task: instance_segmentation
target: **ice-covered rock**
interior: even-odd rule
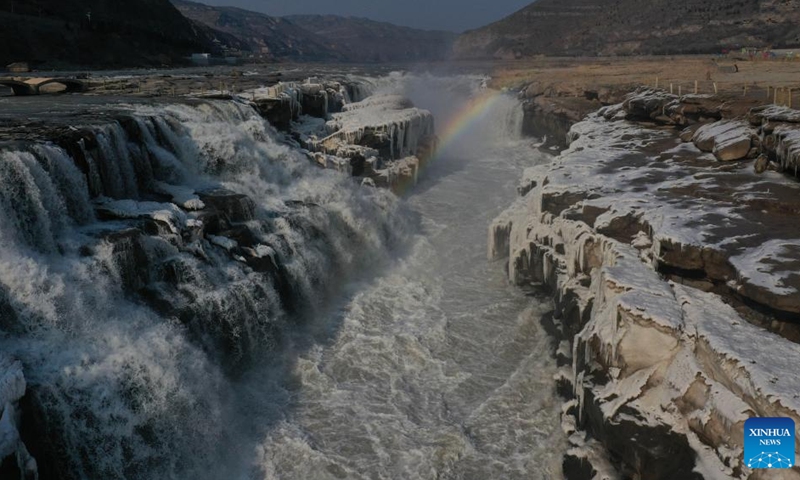
[[[798,187],[780,176],[728,171],[691,144],[682,144],[673,133],[595,116],[573,127],[571,147],[551,163],[526,170],[518,201],[493,222],[489,234],[489,258],[508,258],[508,276],[518,284],[538,284],[554,292],[558,329],[572,345],[572,384],[578,405],[565,428],[574,433],[564,467],[579,475],[600,472],[604,455],[593,464],[584,436],[604,448],[617,461],[621,478],[748,478],[752,472],[743,463],[743,423],[750,416],[785,416],[800,421],[800,378],[795,372],[800,355],[794,327],[751,309],[739,299],[746,297],[779,313],[795,310],[800,284],[792,270],[800,259],[800,236],[785,221],[784,212],[798,202]],[[792,469],[785,478],[800,478]]]
[[[386,159],[398,159],[415,154],[422,140],[434,134],[434,123],[432,114],[426,110],[410,107],[408,101],[396,95],[370,97],[364,101],[346,106],[343,112],[334,115],[327,125],[328,136],[318,141],[317,145],[320,150],[328,152],[335,152],[343,145],[359,145],[375,149]]]
[[[740,120],[727,120],[700,126],[695,132],[692,138],[695,145],[704,152],[712,152],[719,161],[731,161],[746,158],[749,154],[753,144],[752,140],[755,136],[755,132],[748,122]]]
[[[113,200],[105,198],[101,198],[96,201],[97,205],[97,213],[100,218],[135,219],[150,219],[164,225],[174,234],[180,233],[187,225],[188,218],[185,212],[174,204],[170,203],[148,202],[142,202],[128,199],[122,200]]]
[[[7,466],[11,469],[16,469],[15,473],[16,478],[33,480],[38,478],[38,469],[36,461],[28,451],[20,436],[19,429],[20,415],[19,402],[25,394],[26,384],[21,363],[0,353],[0,465],[0,475],[6,471],[2,468]]]

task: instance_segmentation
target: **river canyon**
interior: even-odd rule
[[[21,473],[40,478],[420,478],[529,478],[533,470],[545,478],[561,477],[561,457],[552,453],[567,448],[559,424],[560,403],[554,393],[552,345],[541,324],[551,308],[546,298],[514,289],[506,280],[502,262],[486,261],[486,229],[512,199],[521,170],[548,159],[521,136],[522,110],[515,96],[493,93],[487,98],[482,76],[394,75],[346,79],[353,86],[343,104],[400,95],[425,112],[409,121],[410,129],[388,130],[392,150],[415,147],[427,114],[435,121],[442,143],[423,168],[412,164],[415,183],[398,196],[336,170],[316,167],[296,139],[271,127],[251,104],[233,100],[140,101],[123,98],[65,97],[52,103],[6,99],[10,107],[37,112],[24,127],[9,127],[15,140],[2,144],[2,276],[1,289],[4,418],[13,462]]]

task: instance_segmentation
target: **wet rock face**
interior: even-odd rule
[[[750,150],[761,142],[760,132],[746,122],[708,122],[684,135],[686,142],[678,138],[678,132],[657,127],[660,108],[669,111],[674,99],[661,95],[606,109],[571,128],[571,146],[551,163],[526,170],[518,191],[521,198],[492,224],[489,234],[489,258],[508,258],[508,277],[517,284],[537,285],[553,293],[555,299],[554,328],[560,343],[556,357],[570,364],[558,381],[566,400],[562,422],[571,444],[563,463],[566,478],[718,478],[756,478],[743,464],[742,427],[750,416],[786,416],[800,420],[797,378],[785,375],[799,361],[796,308],[800,303],[800,284],[793,270],[800,259],[800,239],[791,219],[799,201],[795,181],[767,171],[760,177],[753,176],[750,163],[722,164],[728,144],[747,143]],[[769,352],[753,346],[770,344]],[[800,478],[793,469],[786,478]],[[642,123],[630,121],[632,111]]]
[[[198,195],[205,204],[213,209],[226,221],[231,223],[246,222],[253,219],[255,214],[255,204],[252,199],[242,194],[238,194],[229,190],[223,189],[213,189],[198,192]]]
[[[166,476],[189,477],[185,469],[209,465],[202,459],[227,435],[221,412],[226,383],[279,344],[287,324],[313,314],[345,278],[381,257],[394,240],[395,202],[389,193],[363,189],[340,175],[318,171],[287,139],[264,123],[256,111],[238,102],[199,102],[160,109],[149,104],[132,106],[77,130],[55,131],[54,142],[46,141],[47,125],[42,125],[39,138],[0,145],[0,203],[4,261],[28,275],[23,282],[7,269],[0,290],[0,329],[4,334],[0,361],[0,478],[29,478],[34,465],[25,452],[27,447],[40,462],[40,478],[143,478],[153,473],[156,464]],[[4,355],[11,351],[26,364],[27,386],[15,361],[6,361]],[[176,458],[193,460],[177,466]]]
[[[17,478],[25,480],[33,480],[38,478],[38,466],[36,460],[31,456],[21,438],[20,432],[22,420],[22,412],[20,406],[20,401],[25,394],[26,384],[21,363],[0,353],[0,477],[5,478]]]

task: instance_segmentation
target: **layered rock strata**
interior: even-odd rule
[[[622,104],[604,109],[572,127],[569,148],[550,163],[527,169],[519,187],[520,199],[492,224],[489,234],[489,257],[508,258],[508,277],[519,285],[541,285],[555,294],[555,321],[560,343],[554,352],[564,369],[556,380],[566,399],[562,424],[572,443],[563,463],[567,478],[774,478],[748,468],[743,454],[743,422],[751,416],[785,416],[800,421],[800,378],[793,374],[800,355],[797,321],[800,310],[800,277],[795,273],[800,257],[800,237],[791,220],[800,208],[800,185],[772,170],[758,176],[752,170],[752,160],[760,151],[764,130],[742,121],[722,121],[724,108],[707,98],[682,99],[662,93],[637,92]],[[762,122],[776,122],[778,111],[763,112]],[[800,469],[784,470],[782,478],[800,478]],[[780,158],[788,158],[791,148],[773,149]],[[694,126],[681,139],[675,126]],[[750,158],[747,162],[729,163],[733,158]],[[780,117],[790,124],[788,111]]]
[[[315,164],[347,173],[365,180],[366,184],[389,188],[399,192],[416,183],[419,169],[435,154],[438,141],[435,135],[433,116],[429,111],[417,108],[407,98],[392,94],[378,94],[359,101],[350,92],[358,89],[345,87],[341,83],[308,81],[302,84],[281,84],[252,92],[252,100],[259,112],[273,124],[290,132]]]

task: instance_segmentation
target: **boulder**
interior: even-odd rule
[[[705,152],[712,152],[719,161],[730,161],[742,159],[747,157],[753,144],[752,139],[756,134],[748,122],[737,120],[727,120],[704,125],[698,128],[692,139],[697,148]]]
[[[207,205],[215,209],[223,214],[226,220],[233,223],[240,222],[245,222],[253,219],[255,214],[255,202],[245,195],[236,193],[226,189],[219,188],[197,192],[201,200]]]

